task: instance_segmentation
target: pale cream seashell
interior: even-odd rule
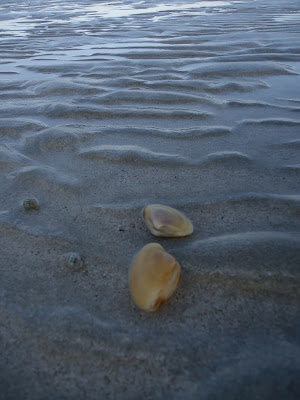
[[[153,235],[160,237],[180,237],[190,235],[193,231],[193,226],[190,220],[184,216],[181,212],[171,207],[163,205],[156,204],[152,204],[147,206],[143,209],[143,217],[146,224]]]
[[[131,295],[137,306],[146,311],[154,311],[161,307],[170,297],[177,287],[181,273],[181,267],[174,257],[169,254],[163,247],[156,243],[150,243],[143,247],[136,256],[129,270],[129,284]]]

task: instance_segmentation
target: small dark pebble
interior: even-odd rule
[[[23,200],[22,204],[25,210],[28,211],[33,210],[37,210],[39,209],[39,205],[37,199],[33,198],[27,198]]]

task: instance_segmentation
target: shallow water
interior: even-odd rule
[[[299,277],[299,179],[300,79],[299,4],[297,0],[192,1],[76,1],[23,1],[0,1],[0,160],[1,316],[3,385],[4,398],[74,398],[95,399],[101,390],[106,398],[189,399],[232,398],[297,398],[296,376],[299,369],[299,347],[297,341],[297,284]],[[180,261],[182,268],[182,282],[174,298],[155,315],[148,315],[136,309],[129,296],[126,273],[133,256],[143,245],[156,240]],[[195,231],[190,238],[171,240],[153,238],[143,224],[140,210],[149,203],[162,203],[178,208],[193,220]],[[69,270],[59,263],[63,253],[76,252],[82,256],[86,267],[79,271]],[[41,205],[38,211],[25,212],[22,208],[22,199],[36,197]]]

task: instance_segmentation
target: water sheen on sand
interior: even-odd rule
[[[237,0],[220,1],[168,0],[76,1],[33,0],[20,2],[0,0],[0,376],[0,399],[148,399],[226,399],[296,399],[300,397],[299,378],[299,276],[300,254],[299,225],[300,32],[298,0]],[[182,268],[182,280],[172,300],[153,315],[145,314],[131,302],[127,278],[128,268],[138,250],[153,240],[141,217],[143,207],[154,202],[177,208],[190,218],[194,226],[194,235],[180,239],[154,239],[178,260]],[[67,268],[60,261],[64,254],[80,254],[83,268]],[[38,210],[26,210],[22,205],[23,200],[37,198]]]

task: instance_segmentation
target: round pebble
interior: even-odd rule
[[[73,270],[82,268],[84,264],[83,261],[82,257],[77,253],[75,252],[71,252],[63,254],[62,259],[62,264],[67,267]]]

